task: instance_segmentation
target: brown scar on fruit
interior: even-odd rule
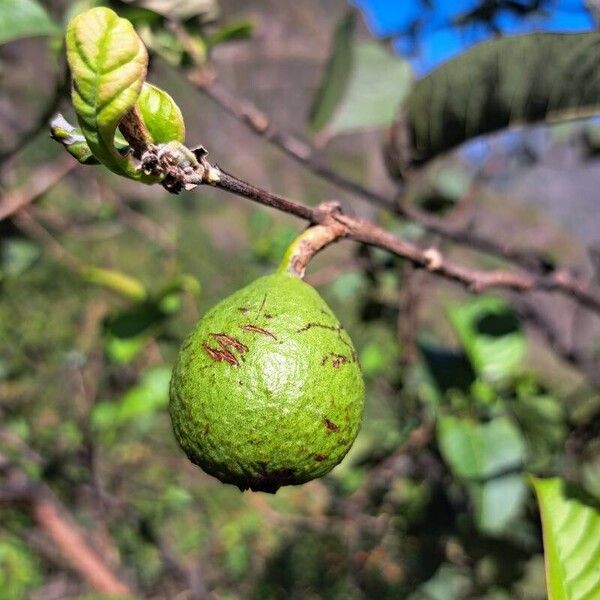
[[[330,357],[332,359],[331,363],[334,368],[338,368],[342,365],[351,363],[347,356],[339,354],[334,353],[330,353],[325,355],[320,364],[324,366],[327,362]]]
[[[219,345],[219,348],[209,346],[205,341],[202,345],[204,349],[215,362],[223,361],[235,366],[239,366],[239,361],[238,359],[229,348],[232,348],[241,354],[250,350],[247,346],[235,338],[224,333],[211,333],[210,335],[216,339]]]
[[[338,432],[339,430],[339,426],[328,418],[325,418],[324,421],[325,426],[329,432]]]
[[[255,319],[259,317],[261,314],[265,306],[267,298],[267,294],[265,294],[262,301],[257,313],[255,317]]]
[[[245,314],[251,310],[247,307],[239,307],[238,310],[240,313]]]
[[[327,456],[323,454],[315,454],[313,458],[314,458],[315,461],[320,462],[326,460]]]
[[[253,332],[268,336],[276,340],[277,339],[275,335],[271,332],[265,329],[255,325],[249,324],[241,326],[242,329],[249,332]]]
[[[352,343],[342,337],[342,333],[346,333],[344,327],[340,324],[335,326],[321,323],[312,322],[307,324],[301,328],[296,331],[299,333],[309,330],[313,328],[319,328],[328,330],[337,333],[339,340],[346,346],[353,351]]]

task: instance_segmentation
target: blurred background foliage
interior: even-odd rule
[[[332,166],[390,196],[395,191],[382,157],[383,127],[390,124],[415,78],[411,64],[369,33],[357,11],[341,0],[328,2],[124,0],[115,2],[0,0],[0,182],[4,205],[35,198],[0,223],[0,599],[100,598],[56,549],[28,502],[11,495],[7,464],[29,485],[43,485],[85,532],[91,547],[142,598],[403,598],[418,600],[546,598],[539,514],[525,473],[564,476],[597,502],[600,497],[599,327],[597,318],[567,300],[547,294],[475,296],[374,249],[345,242],[316,258],[307,275],[352,334],[368,385],[367,407],[361,435],[343,463],[324,479],[266,497],[222,485],[190,464],[174,442],[167,411],[170,369],[183,338],[203,312],[215,302],[272,269],[302,225],[290,218],[207,189],[170,197],[162,188],[135,185],[96,167],[76,166],[47,135],[47,118],[59,108],[71,119],[60,36],[67,21],[78,9],[107,4],[132,21],[153,55],[148,78],[174,95],[186,118],[188,144],[206,144],[214,160],[247,180],[311,204],[336,197],[355,214],[378,221],[400,236],[441,247],[455,259],[482,267],[499,266],[499,260],[441,241],[413,223],[400,221],[299,168],[196,91],[182,75],[184,69],[207,64],[230,90],[259,104],[279,127],[311,138]],[[590,278],[598,277],[598,125],[591,120],[550,127],[539,126],[474,142],[436,161],[406,192],[406,198],[425,211],[542,257],[548,269],[557,261]],[[544,2],[524,4],[518,23],[538,18]],[[480,2],[490,10],[462,18],[488,19],[495,34],[493,3]]]

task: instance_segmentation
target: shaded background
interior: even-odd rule
[[[545,597],[542,551],[537,509],[522,473],[564,474],[600,498],[598,319],[566,300],[548,294],[475,296],[383,253],[343,241],[311,263],[306,280],[317,287],[354,338],[369,389],[363,430],[347,459],[326,478],[270,496],[224,486],[189,463],[175,444],[166,408],[170,369],[184,335],[212,304],[275,267],[285,247],[303,227],[297,220],[205,188],[175,197],[162,190],[127,182],[97,167],[77,166],[37,123],[58,109],[74,118],[64,92],[50,102],[62,69],[58,43],[51,37],[34,37],[0,45],[1,203],[31,200],[0,224],[0,599],[84,598],[94,590],[70,559],[57,552],[47,524],[20,490],[37,489],[79,527],[102,560],[141,598],[282,598],[541,599]],[[596,187],[599,176],[597,124],[589,120],[551,128],[535,127],[474,141],[436,164],[431,186],[413,199],[420,207],[512,247],[534,250],[590,279],[598,275]],[[309,114],[326,69],[334,28],[352,7],[342,0],[290,2],[221,0],[218,18],[200,29],[208,37],[230,23],[251,23],[250,37],[215,45],[210,64],[225,89],[260,106],[278,127],[313,139],[323,160],[351,178],[393,198],[397,186],[387,174],[382,156],[383,125],[339,130],[331,124],[311,134]],[[188,144],[204,143],[212,159],[245,180],[310,204],[339,198],[350,213],[376,220],[398,234],[442,249],[458,261],[481,267],[498,266],[497,260],[445,242],[329,184],[291,161],[191,87],[179,69],[154,57],[148,78],[173,94],[185,115]],[[370,31],[381,37],[382,50],[392,45],[421,76],[464,47],[491,35],[543,29],[592,30],[594,17],[580,2],[522,2],[523,11],[506,9],[501,2],[357,2],[367,17],[359,20],[354,43],[373,43]],[[55,23],[63,24],[72,2],[44,2]],[[475,177],[479,185],[476,199],[468,192]]]

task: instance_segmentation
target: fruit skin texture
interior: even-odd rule
[[[260,278],[217,304],[201,319],[182,346],[171,380],[169,409],[176,438],[190,460],[225,483],[235,484],[240,488],[274,493],[280,486],[300,484],[325,474],[341,461],[353,443],[361,424],[364,401],[364,385],[355,350],[349,337],[325,302],[313,288],[298,278],[280,273]]]

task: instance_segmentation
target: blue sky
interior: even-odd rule
[[[453,19],[458,15],[466,12],[478,4],[477,0],[430,0],[431,8],[425,8],[420,0],[354,0],[351,2],[362,10],[368,25],[374,35],[381,37],[394,36],[394,44],[398,51],[411,60],[417,74],[424,75],[436,66],[468,47],[491,36],[492,32],[482,24],[472,24],[462,27],[457,27],[452,24]],[[547,4],[547,14],[524,18],[505,12],[498,16],[497,25],[504,34],[515,34],[536,31],[572,32],[592,30],[595,26],[582,0],[550,0]],[[398,32],[406,31],[409,26],[417,20],[421,22],[421,28],[413,39],[408,35],[397,36]]]

